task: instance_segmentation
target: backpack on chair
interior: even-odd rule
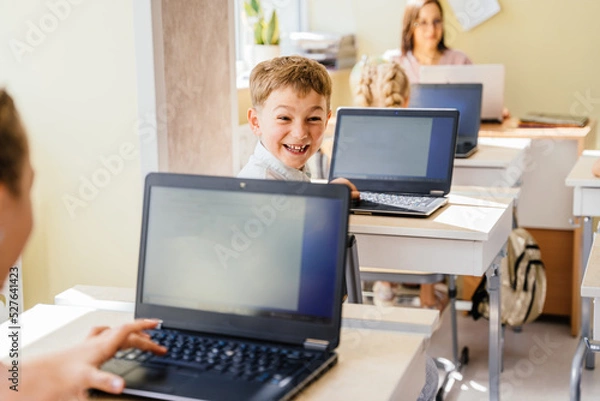
[[[522,228],[517,228],[512,231],[508,239],[507,254],[501,261],[501,323],[513,326],[520,326],[536,319],[542,312],[545,303],[547,283],[544,264],[541,259],[541,252],[535,240],[528,231]],[[489,319],[489,295],[486,288],[486,276],[484,276],[472,298],[472,307],[471,314],[475,320],[482,316]]]

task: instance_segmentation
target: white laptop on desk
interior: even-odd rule
[[[337,122],[329,177],[330,181],[341,176],[353,182],[361,193],[361,201],[351,206],[351,212],[358,214],[372,214],[428,216],[446,203],[452,178],[459,112],[454,109],[406,109],[384,108],[339,108],[337,112]]]
[[[424,66],[420,66],[420,83],[479,83],[483,84],[482,104],[481,113],[481,120],[488,122],[501,122],[503,118],[505,70],[504,65],[500,64],[473,64],[469,65],[446,65]]]

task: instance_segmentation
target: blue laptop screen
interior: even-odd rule
[[[334,309],[337,257],[340,232],[341,200],[317,197],[166,187],[152,187],[151,192],[146,243],[142,301],[150,304],[194,310],[249,316],[277,317],[304,320],[330,320]]]
[[[453,153],[448,151],[453,148],[455,119],[448,117],[398,116],[392,115],[342,115],[337,122],[339,131],[336,136],[336,145],[332,168],[332,177],[344,177],[350,180],[355,179],[402,181],[436,182],[446,181],[453,158]]]
[[[410,107],[421,108],[454,108],[459,111],[458,134],[459,141],[465,141],[468,137],[471,142],[476,144],[480,127],[480,119],[482,96],[482,84],[413,84],[411,90]]]

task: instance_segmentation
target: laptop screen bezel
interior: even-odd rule
[[[340,107],[337,111],[335,132],[329,176],[329,181],[342,176],[337,175],[335,169],[338,152],[339,138],[345,116],[367,116],[397,118],[405,117],[430,118],[453,118],[453,126],[451,134],[451,145],[447,150],[447,166],[445,164],[446,176],[439,180],[400,180],[360,179],[345,177],[341,178],[349,178],[359,191],[368,191],[394,193],[417,194],[430,194],[434,196],[443,196],[449,193],[452,179],[454,158],[456,147],[459,112],[455,109],[436,109],[380,108]]]
[[[339,335],[341,323],[341,304],[346,251],[346,241],[348,226],[349,190],[345,186],[276,181],[272,180],[260,180],[164,173],[150,173],[145,181],[143,213],[138,270],[135,311],[135,318],[156,318],[162,320],[162,327],[206,333],[280,342],[300,345],[308,338],[328,341],[332,350],[339,344]],[[143,297],[146,245],[152,191],[153,187],[166,187],[231,191],[239,191],[281,195],[316,197],[337,200],[341,202],[339,210],[340,215],[339,238],[337,249],[332,250],[336,255],[335,290],[332,315],[328,322],[318,321],[303,321],[272,317],[238,315],[196,310],[144,303]]]

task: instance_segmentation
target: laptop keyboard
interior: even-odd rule
[[[360,199],[365,201],[406,209],[424,212],[426,212],[432,203],[439,199],[435,197],[422,197],[405,195],[381,193],[361,192],[360,195]]]
[[[312,365],[319,366],[321,353],[293,348],[289,348],[217,339],[200,336],[184,334],[179,332],[166,330],[150,330],[148,332],[154,341],[168,348],[168,353],[161,356],[135,349],[120,350],[115,356],[116,359],[162,364],[186,367],[201,371],[208,371],[247,381],[266,382],[283,385],[290,380],[305,367],[311,369]]]

